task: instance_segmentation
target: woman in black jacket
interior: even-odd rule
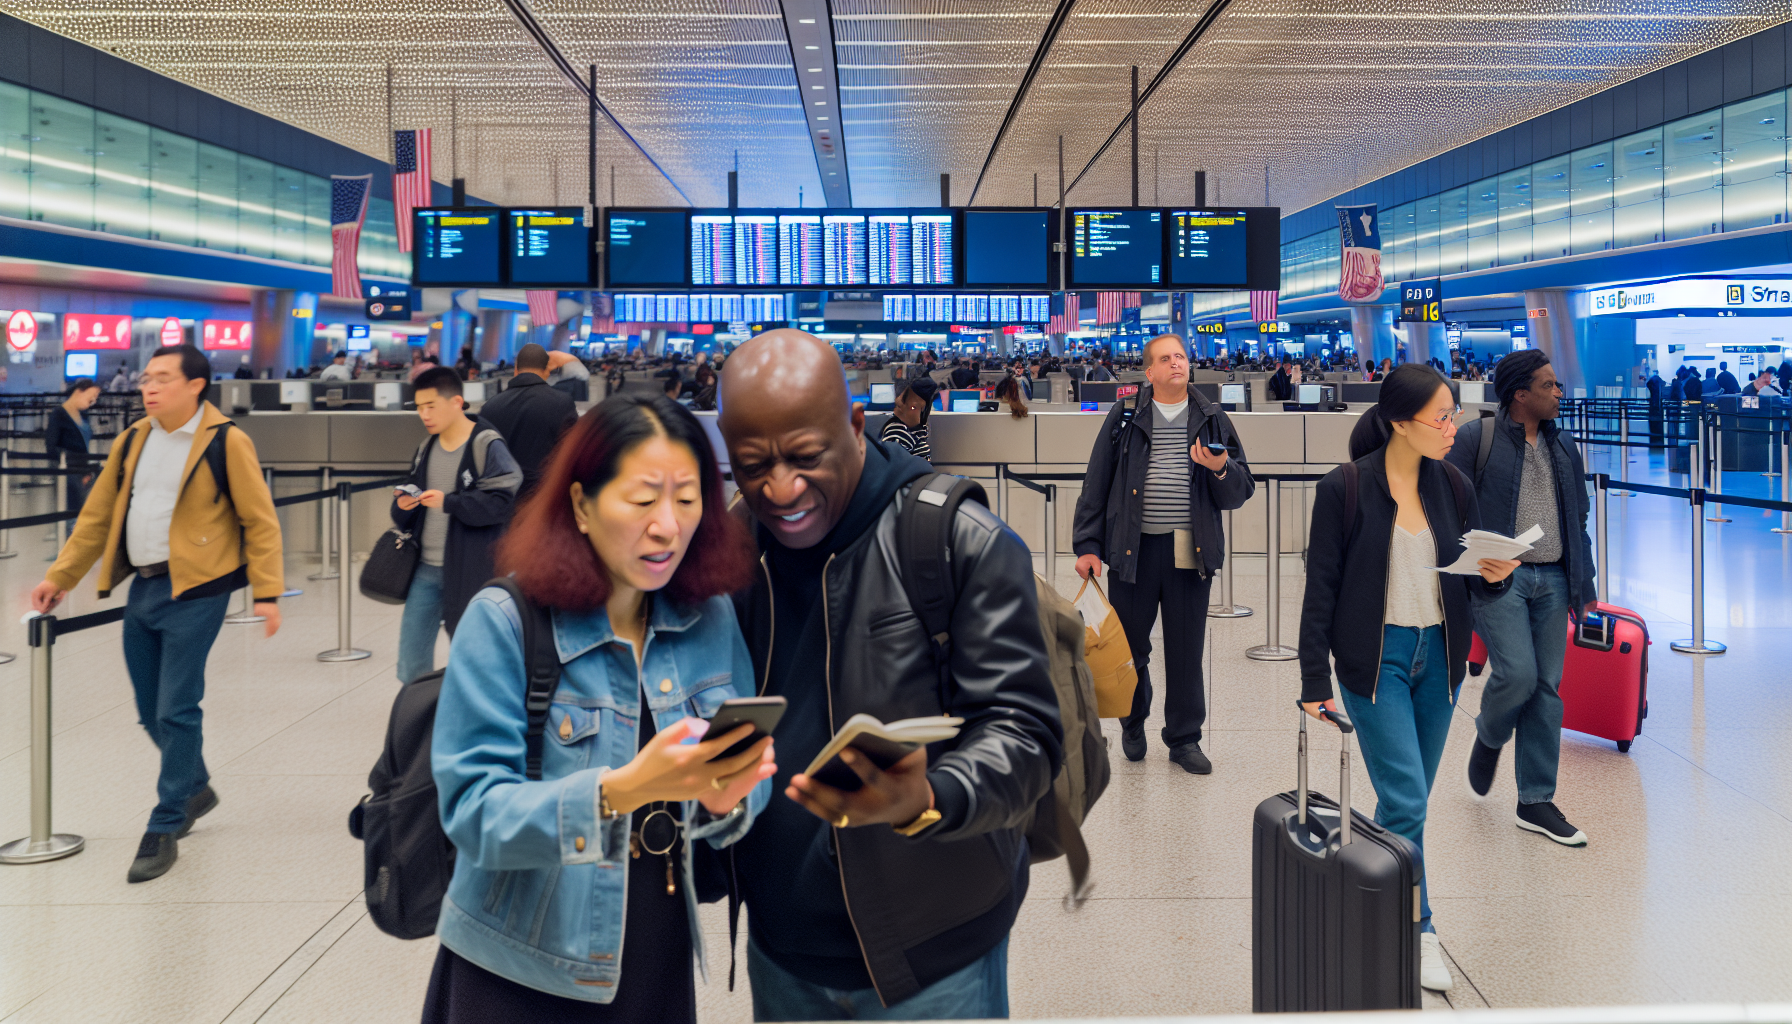
[[[80,378],[71,383],[65,393],[65,400],[50,412],[46,422],[45,435],[46,452],[53,457],[66,453],[68,469],[86,469],[89,465],[89,449],[93,432],[85,413],[95,403],[101,392],[98,384],[92,379]],[[82,507],[93,477],[89,474],[65,476],[68,509],[77,510]]]
[[[1481,525],[1473,487],[1459,471],[1442,461],[1455,439],[1457,408],[1447,381],[1430,365],[1404,364],[1387,375],[1376,407],[1363,414],[1349,439],[1353,463],[1334,470],[1319,483],[1313,512],[1299,643],[1303,710],[1317,718],[1322,705],[1333,711],[1332,662],[1377,795],[1376,822],[1422,847],[1428,799],[1444,747],[1472,636],[1471,601],[1497,598],[1518,561],[1482,559],[1476,576],[1442,572],[1430,566],[1451,566],[1463,552],[1460,535]],[[1427,886],[1421,882],[1421,984],[1430,990],[1447,991],[1453,984],[1432,925]]]

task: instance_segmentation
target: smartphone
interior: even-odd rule
[[[422,490],[414,484],[408,483],[395,488],[395,493],[404,494],[416,498],[421,496]]]
[[[1228,449],[1224,444],[1209,442],[1206,447],[1210,453],[1217,455],[1224,455],[1228,453]]]
[[[786,698],[779,696],[765,697],[736,698],[725,701],[710,720],[706,737],[721,736],[746,724],[754,725],[754,732],[714,757],[711,761],[734,757],[744,752],[761,739],[771,734],[787,708]]]

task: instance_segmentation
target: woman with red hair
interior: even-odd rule
[[[503,588],[487,588],[473,598],[455,634],[435,720],[432,759],[443,825],[458,852],[438,927],[440,948],[422,1014],[425,1022],[511,1020],[695,1022],[692,954],[703,965],[692,873],[692,843],[724,847],[742,837],[766,802],[775,765],[769,736],[733,757],[717,757],[751,733],[751,726],[706,738],[707,721],[726,699],[754,693],[753,670],[727,594],[747,584],[753,566],[744,529],[724,509],[716,458],[704,432],[690,412],[662,397],[616,396],[592,408],[563,436],[497,550],[497,563],[532,601],[549,608],[562,672],[548,712],[538,781],[525,774],[527,718],[521,611]]]

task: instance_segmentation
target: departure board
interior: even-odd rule
[[[883,320],[892,322],[911,321],[915,319],[915,296],[911,294],[884,294],[883,299]]]
[[[1071,283],[1077,286],[1098,285],[1148,287],[1163,284],[1163,211],[1155,209],[1123,208],[1119,209],[1072,209]]]
[[[993,322],[1011,323],[1020,322],[1020,295],[989,295],[988,300],[988,319]]]
[[[954,296],[954,321],[968,323],[980,323],[989,321],[990,295],[960,294]]]
[[[830,212],[822,217],[825,245],[825,285],[861,285],[867,283],[867,243],[865,214]]]
[[[824,283],[824,263],[822,219],[819,214],[778,215],[779,251],[779,280],[785,285],[820,285]]]
[[[654,295],[628,294],[616,294],[614,298],[614,320],[619,323],[640,323],[651,322],[655,314]]]
[[[1048,293],[1038,295],[1020,295],[1020,307],[1018,321],[1025,323],[1048,323],[1051,317],[1051,297]]]
[[[911,282],[916,285],[940,285],[949,286],[955,283],[953,270],[954,262],[953,215],[949,212],[923,214],[915,214],[910,217],[910,232],[912,259]]]
[[[508,282],[516,286],[568,288],[592,285],[591,230],[585,226],[582,206],[538,209],[509,209],[504,212],[505,247],[508,253]]]
[[[759,323],[782,321],[787,320],[785,308],[785,296],[781,294],[742,296],[744,320]]]
[[[1171,210],[1169,214],[1170,238],[1169,284],[1190,287],[1221,287],[1244,288],[1247,283],[1247,238],[1246,211]]]
[[[651,286],[676,286],[684,284],[687,272],[686,256],[689,213],[683,210],[646,210],[612,209],[606,212],[607,234],[606,257],[608,283],[612,286],[628,287]]]
[[[779,285],[777,218],[776,214],[737,214],[734,218],[733,241],[734,284],[738,286]]]
[[[954,296],[947,294],[916,294],[915,299],[915,321],[942,322],[951,320],[955,311]]]
[[[691,285],[701,286],[730,285],[735,283],[734,239],[734,217],[730,214],[704,213],[691,215],[689,256]]]
[[[912,282],[912,261],[909,217],[905,212],[871,213],[868,217],[868,271],[870,285],[904,285]]]
[[[1056,214],[1050,210],[986,210],[968,209],[963,212],[964,248],[964,285],[969,286],[981,285],[1046,287],[1051,283],[1049,275],[1051,255],[1049,241],[1050,218]]]
[[[414,245],[412,283],[421,286],[493,287],[502,285],[501,263],[500,212],[497,208],[468,208],[454,209],[426,208],[413,211]]]

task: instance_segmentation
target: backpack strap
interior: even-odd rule
[[[1348,536],[1355,530],[1358,498],[1360,470],[1354,461],[1343,463],[1341,467],[1345,492],[1344,503],[1344,517]]]
[[[1478,485],[1483,476],[1485,467],[1489,461],[1497,422],[1497,416],[1490,417],[1483,415],[1479,421],[1481,433],[1475,464],[1474,480]]]
[[[119,451],[119,458],[116,469],[116,478],[115,485],[118,490],[123,490],[126,471],[126,466],[129,460],[132,446],[139,432],[139,429],[127,429],[124,433],[122,439],[122,445]]]
[[[950,626],[957,596],[951,573],[951,550],[957,508],[969,498],[987,506],[987,497],[981,485],[967,478],[934,472],[914,480],[903,498],[896,526],[897,553],[902,583],[911,605],[929,637],[939,678],[941,708],[947,706],[950,676]]]
[[[533,782],[542,779],[543,738],[550,705],[561,675],[561,664],[555,643],[550,610],[531,601],[512,577],[500,577],[487,585],[503,588],[517,604],[522,625],[522,644],[527,685],[525,704],[527,719],[526,746],[526,777]]]
[[[1459,524],[1465,533],[1468,529],[1466,513],[1470,484],[1465,474],[1453,464],[1445,461],[1442,464],[1451,486],[1458,514]]]
[[[235,424],[227,420],[216,428],[202,455],[201,461],[209,468],[217,486],[217,493],[214,499],[214,503],[229,497],[228,459],[226,434]],[[199,465],[195,465],[193,473],[186,482],[191,483],[192,476],[197,474]]]

